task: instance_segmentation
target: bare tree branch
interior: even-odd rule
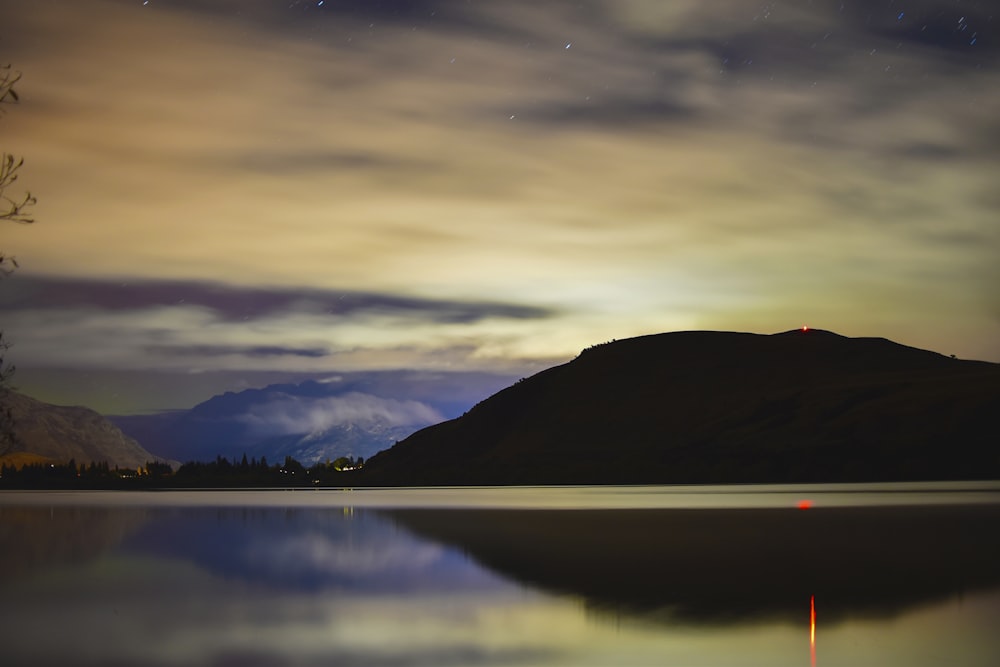
[[[6,194],[6,189],[16,181],[24,159],[3,152],[0,158],[0,220],[24,224],[29,224],[35,221],[28,213],[28,209],[36,203],[36,199],[28,191],[21,197],[11,197]],[[17,441],[13,417],[7,399],[12,388],[10,382],[15,370],[13,365],[5,363],[5,353],[10,345],[0,330],[0,455],[10,451]],[[19,103],[20,99],[14,86],[21,80],[21,73],[13,70],[9,64],[0,66],[0,116],[4,113],[3,105]],[[15,258],[0,251],[0,278],[7,277],[18,265]]]
[[[19,97],[14,86],[21,78],[21,73],[12,70],[10,64],[0,65],[0,103],[18,103]]]
[[[0,161],[0,201],[4,207],[0,211],[0,220],[10,221],[22,224],[30,224],[35,220],[27,215],[26,210],[38,201],[28,191],[21,199],[14,199],[6,195],[6,189],[18,179],[18,171],[24,162],[23,158],[17,159],[12,155],[4,153]]]

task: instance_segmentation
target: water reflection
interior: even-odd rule
[[[154,554],[158,557],[194,563],[207,572],[277,589],[319,592],[330,590],[371,592],[411,590],[416,586],[440,587],[446,581],[453,556],[441,546],[391,530],[374,514],[337,509],[269,508],[161,508],[150,511],[148,524],[122,543],[121,552],[128,554]]]
[[[108,507],[96,506],[76,507],[72,506],[44,507],[5,506],[0,503],[0,584],[9,579],[16,579],[33,570],[92,560],[107,552],[147,521],[146,510],[122,511]]]
[[[241,507],[220,495],[215,506],[157,501],[139,506],[51,504],[38,495],[25,505],[0,500],[0,631],[5,665],[652,665],[816,665],[818,617],[823,626],[819,665],[933,665],[990,666],[997,664],[996,622],[1000,608],[998,506],[952,507],[814,508],[804,513],[794,507],[748,510],[629,510],[367,509],[349,506],[274,506],[275,496]]]
[[[1000,586],[1000,506],[837,508],[804,512],[793,509],[731,510],[629,510],[621,511],[393,510],[384,514],[421,537],[458,547],[490,569],[544,590],[582,596],[593,608],[627,612],[669,622],[733,622],[770,617],[792,622],[802,618],[803,603],[814,595],[823,601],[824,617],[828,623],[854,615],[892,616],[912,607],[972,591]]]
[[[809,625],[810,655],[812,667],[815,667],[816,663],[816,621],[815,600],[815,596],[810,596],[810,621]]]

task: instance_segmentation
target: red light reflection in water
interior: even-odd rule
[[[810,647],[811,667],[816,667],[816,657],[815,636],[816,624],[815,601],[814,596],[811,596],[810,601]]]

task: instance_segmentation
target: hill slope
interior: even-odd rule
[[[821,330],[793,331],[772,335],[719,332],[679,332],[623,340],[588,349],[572,362],[543,371],[492,396],[461,417],[422,430],[369,460],[362,483],[385,484],[705,483],[1000,478],[1000,437],[996,428],[1000,407],[1000,365],[955,359],[876,338],[849,338]]]
[[[128,437],[109,421],[89,408],[51,405],[14,392],[5,392],[2,403],[11,410],[17,441],[11,452],[2,452],[4,459],[16,465],[29,460],[28,454],[60,462],[67,462],[73,458],[77,464],[93,462],[107,462],[111,467],[137,468],[148,462],[161,459],[146,451],[134,440]]]

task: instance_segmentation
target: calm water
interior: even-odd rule
[[[340,490],[125,493],[0,493],[0,661],[5,665],[463,665],[590,665],[997,666],[1000,660],[1000,484],[927,484],[923,485]]]

